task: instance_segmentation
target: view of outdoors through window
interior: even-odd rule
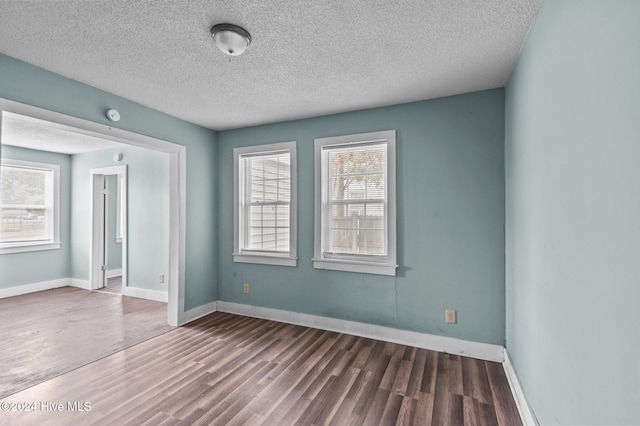
[[[245,209],[248,209],[248,222],[244,248],[248,250],[286,252],[290,251],[290,199],[291,195],[290,186],[290,152],[276,154],[244,157],[245,183]]]
[[[386,144],[377,144],[364,146],[329,149],[327,156],[328,175],[327,190],[327,210],[325,220],[325,230],[326,252],[351,254],[384,255],[388,252],[385,246],[386,182]]]
[[[52,197],[51,190],[53,179],[53,170],[43,170],[19,167],[3,164],[1,176],[1,213],[0,242],[7,243],[47,240],[51,239],[51,232],[50,217]]]

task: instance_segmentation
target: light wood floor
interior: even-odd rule
[[[64,287],[8,298],[0,299],[0,398],[4,397],[92,362],[172,329],[167,323],[167,303],[84,290],[72,287]],[[3,420],[0,412],[0,425]]]
[[[4,411],[0,418],[11,424],[147,424],[224,425],[247,424],[280,425],[376,425],[380,424],[421,425],[521,425],[504,372],[500,364],[326,331],[222,313],[215,313],[188,325],[178,328],[2,400],[6,403],[36,402],[33,412]],[[69,411],[69,402],[82,406],[89,402],[90,411]],[[46,411],[53,404],[63,404],[63,412]]]
[[[107,285],[100,289],[95,291],[118,294],[122,294],[122,279],[121,275],[116,277],[112,277],[107,279]]]

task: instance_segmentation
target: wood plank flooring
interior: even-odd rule
[[[4,397],[92,362],[172,329],[167,323],[167,310],[166,303],[84,290],[72,287],[64,287],[55,289],[8,298],[0,299],[0,398]]]
[[[3,403],[15,403],[14,409],[0,413],[0,423],[17,424],[106,424],[155,425],[176,424],[193,425],[466,425],[521,425],[504,372],[500,364],[348,335],[223,313],[215,313],[208,316],[4,399]],[[34,403],[32,412],[17,412],[17,403]],[[69,410],[77,403],[82,408],[85,402],[90,404],[90,411]],[[51,411],[52,404],[62,404],[62,411]]]

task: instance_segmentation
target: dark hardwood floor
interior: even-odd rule
[[[520,419],[503,370],[500,364],[348,335],[223,313],[214,313],[197,321],[131,347],[2,400],[3,405],[15,403],[14,408],[0,413],[0,424],[97,424],[272,425],[411,425],[521,425]],[[31,412],[17,412],[18,403],[35,403]],[[63,411],[51,411],[52,404],[62,404]],[[73,410],[76,407],[90,407],[88,411]]]
[[[92,362],[172,329],[167,323],[167,303],[84,290],[72,287],[64,287],[8,298],[0,299],[0,398],[4,397]]]

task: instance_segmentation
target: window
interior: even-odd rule
[[[395,130],[372,133],[315,139],[315,231],[314,268],[389,275],[395,275],[396,263],[395,182]]]
[[[59,174],[60,166],[49,164],[3,159],[1,166],[0,208],[1,212],[0,235],[0,253],[10,253],[50,249],[56,249],[60,247],[59,234]]]
[[[238,262],[293,266],[297,265],[296,234],[296,142],[287,142],[267,145],[238,148],[234,149],[234,261]]]

